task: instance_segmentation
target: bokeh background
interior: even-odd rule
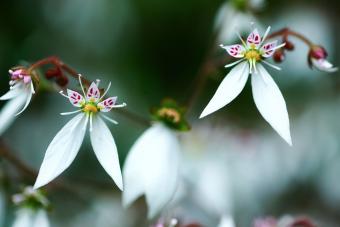
[[[172,97],[185,106],[194,90],[197,75],[208,51],[215,48],[214,57],[224,56],[224,51],[217,48],[220,43],[228,44],[236,42],[235,29],[239,30],[245,35],[250,29],[250,22],[254,21],[263,33],[268,24],[275,30],[288,26],[327,48],[330,61],[339,66],[339,2],[335,0],[253,0],[248,2],[248,8],[241,7],[247,0],[231,0],[226,2],[221,0],[166,0],[162,1],[152,0],[137,1],[129,0],[38,0],[34,1],[14,0],[0,2],[0,92],[5,93],[8,88],[8,69],[22,62],[33,62],[48,56],[55,55],[91,79],[102,78],[103,84],[112,81],[111,95],[118,95],[119,101],[128,103],[128,110],[148,119],[150,107],[158,105],[163,98]],[[293,147],[289,147],[270,127],[262,118],[254,105],[249,84],[239,97],[227,107],[202,120],[197,118],[228,71],[223,66],[208,75],[206,85],[187,116],[192,126],[192,131],[180,135],[183,158],[181,169],[181,184],[175,199],[164,215],[179,217],[186,221],[197,221],[207,226],[216,226],[221,214],[232,214],[238,227],[248,227],[254,218],[263,216],[308,215],[323,227],[340,227],[340,80],[339,73],[328,74],[310,69],[307,64],[307,47],[298,40],[292,39],[295,45],[295,51],[287,53],[281,72],[269,70],[285,97],[290,115]],[[48,192],[53,208],[49,215],[52,226],[75,227],[99,226],[142,227],[150,224],[146,219],[146,208],[143,199],[126,211],[121,207],[121,195],[98,163],[88,142],[85,142],[72,166],[60,177],[74,190],[56,189]],[[60,116],[59,112],[69,111],[72,107],[56,92],[42,92],[37,95],[29,107],[3,136],[2,140],[12,147],[15,154],[35,170],[39,168],[47,145],[69,117]],[[4,160],[0,159],[0,226],[10,226],[13,221],[15,209],[10,200],[11,195],[18,192],[23,184],[34,184],[32,180],[22,180],[20,174]],[[117,113],[113,116],[119,121],[120,125],[110,127],[117,142],[122,166],[131,145],[147,127]]]

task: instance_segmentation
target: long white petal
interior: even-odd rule
[[[220,223],[219,223],[218,227],[234,227],[236,226],[232,217],[230,216],[223,216],[221,219]]]
[[[278,87],[272,78],[269,74],[261,64],[257,64],[258,74],[254,73],[253,72],[251,81],[252,83],[252,91],[255,103],[259,111],[263,117],[278,133],[289,145],[292,145],[290,130],[289,119],[286,104],[284,99]]]
[[[104,122],[99,116],[94,116],[93,121],[93,127],[90,133],[91,143],[97,158],[105,170],[111,177],[114,181],[120,190],[123,190],[123,184],[121,171],[119,161],[117,149],[114,139],[109,129]]]
[[[156,124],[142,134],[142,135],[134,144],[129,153],[123,170],[124,176],[125,190],[123,193],[123,201],[124,205],[128,205],[145,192],[149,210],[148,213],[148,217],[152,218],[163,209],[166,204],[171,200],[176,190],[177,186],[179,162],[179,151],[180,149],[178,140],[174,132],[173,132],[162,124]]]
[[[238,96],[243,89],[247,81],[249,73],[249,69],[248,62],[242,62],[233,68],[229,73],[223,80],[219,86],[216,92],[200,116],[202,118],[210,114],[223,107],[229,103]]]
[[[33,215],[34,215],[32,210],[26,209],[24,208],[17,211],[15,219],[13,223],[12,227],[25,227],[32,226],[33,218],[34,218]]]
[[[24,107],[17,113],[15,115],[17,116],[21,114],[28,106],[31,100],[33,93],[29,92],[26,91],[26,99]]]
[[[50,225],[46,211],[42,210],[38,210],[38,212],[37,210],[35,216],[32,227],[49,227]]]
[[[6,93],[0,97],[0,100],[7,100],[12,99],[18,96],[22,93],[23,90],[19,88],[13,88],[15,89],[11,89]]]
[[[26,100],[26,96],[25,94],[21,94],[13,99],[9,100],[1,110],[0,115],[0,136],[4,132],[15,119],[16,118],[15,114],[21,109],[24,104]]]
[[[83,140],[87,128],[83,126],[86,124],[86,115],[82,113],[77,115],[68,122],[57,134],[49,145],[46,152],[43,162],[40,168],[38,176],[33,189],[36,189],[47,184],[63,172],[72,162],[76,156],[79,150]]]

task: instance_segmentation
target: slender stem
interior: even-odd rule
[[[187,102],[187,114],[189,114],[192,110],[196,101],[204,88],[205,84],[207,80],[207,76],[213,71],[212,69],[214,68],[214,64],[212,64],[211,58],[214,53],[216,49],[215,47],[216,39],[217,34],[214,34],[211,39],[211,41],[209,47],[210,47],[205,56],[203,59],[203,62],[198,70],[196,77],[195,75],[194,85],[194,89],[192,93]]]
[[[8,146],[1,140],[0,141],[0,156],[7,160],[9,162],[19,171],[24,175],[25,175],[31,178],[35,178],[37,176],[37,172],[33,169],[24,163],[22,160],[15,156]]]
[[[272,33],[269,35],[268,35],[267,39],[273,38],[279,36],[287,37],[289,36],[293,36],[299,39],[305,43],[310,47],[313,46],[313,43],[303,35],[299,33],[288,28],[284,28],[280,30]]]

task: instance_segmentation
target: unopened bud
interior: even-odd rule
[[[278,63],[279,63],[283,62],[285,58],[285,54],[284,53],[282,50],[278,50],[274,53],[273,57],[274,61]]]
[[[326,51],[323,47],[315,45],[311,47],[309,53],[309,58],[321,59],[325,59],[327,56],[328,55]]]
[[[56,79],[56,83],[60,86],[63,87],[67,85],[68,83],[68,78],[64,76],[60,76]]]
[[[292,42],[287,40],[286,42],[285,40],[285,44],[284,48],[289,51],[290,51],[294,50],[295,46]]]
[[[56,77],[60,77],[62,74],[61,70],[59,68],[56,67],[48,69],[45,73],[46,78],[49,79]]]

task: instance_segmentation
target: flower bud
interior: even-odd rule
[[[326,51],[323,47],[315,45],[311,47],[309,52],[309,56],[310,58],[321,59],[325,59],[328,55]]]
[[[56,82],[59,86],[63,87],[67,85],[68,83],[68,78],[65,76],[59,76],[58,78],[57,76]]]
[[[45,77],[48,79],[55,78],[53,77],[58,77],[62,76],[62,71],[57,67],[52,68],[48,69],[45,73]]]
[[[310,48],[308,55],[308,63],[311,68],[315,68],[321,71],[328,72],[333,72],[337,71],[337,68],[335,67],[329,62],[326,59],[328,55],[326,51],[322,46],[314,45]]]
[[[287,50],[290,51],[294,50],[295,46],[291,41],[286,40],[285,43],[286,45],[283,47]]]
[[[279,63],[283,62],[285,58],[285,54],[284,53],[282,50],[278,50],[274,53],[273,57],[274,61],[278,63]]]

